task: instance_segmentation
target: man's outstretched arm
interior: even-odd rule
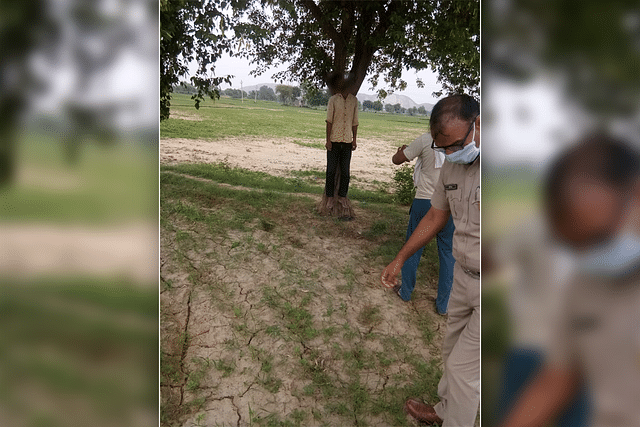
[[[518,399],[500,427],[543,427],[549,425],[568,404],[577,391],[580,380],[578,372],[546,366],[525,389]]]
[[[441,210],[432,206],[413,232],[411,236],[400,250],[394,260],[384,269],[381,279],[384,286],[389,287],[396,285],[397,276],[400,272],[404,262],[422,247],[426,245],[447,223],[450,213],[449,211]]]

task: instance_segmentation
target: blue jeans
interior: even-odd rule
[[[537,349],[519,348],[513,348],[507,353],[503,367],[502,389],[498,404],[498,415],[500,420],[506,415],[516,399],[526,386],[535,376],[543,365],[544,361],[543,353]],[[557,420],[557,426],[562,427],[584,427],[590,425],[590,398],[587,386],[583,385],[576,394],[572,401],[560,415]]]
[[[339,165],[341,173],[338,194],[341,197],[346,197],[348,190],[350,178],[350,164],[352,153],[352,144],[348,143],[332,142],[332,150],[327,150],[327,158],[326,181],[325,192],[327,197],[334,197],[335,177],[336,171]]]
[[[438,291],[436,301],[436,307],[439,313],[446,313],[453,280],[453,271],[455,261],[452,254],[452,242],[454,230],[453,218],[450,216],[444,228],[436,235],[438,248],[439,266]],[[400,290],[400,295],[403,300],[409,301],[412,293],[415,287],[417,270],[424,246],[404,263],[402,270],[402,284]],[[406,237],[407,241],[411,235],[431,207],[430,199],[414,199],[411,207],[409,224],[407,230]]]

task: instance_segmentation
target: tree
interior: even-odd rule
[[[364,111],[365,110],[373,110],[373,102],[368,100],[366,100],[362,103]]]
[[[296,100],[300,98],[301,96],[301,88],[298,86],[294,86],[292,89],[292,94],[293,100]]]
[[[532,77],[540,71],[555,73],[561,76],[566,94],[590,112],[607,115],[632,114],[638,111],[640,92],[640,51],[638,47],[640,40],[640,27],[637,1],[603,2],[596,0],[585,0],[580,2],[545,0],[538,1],[510,0],[499,14],[492,10],[486,10],[483,16],[491,16],[490,25],[485,25],[483,31],[490,43],[483,47],[488,73],[521,81]]]
[[[177,93],[186,94],[192,95],[197,93],[197,89],[194,86],[189,83],[185,81],[183,81],[178,85],[173,88],[173,92]]]
[[[393,105],[393,112],[400,114],[402,111],[402,107],[400,103],[397,103]]]
[[[43,0],[3,0],[0,4],[0,187],[9,184],[13,181],[15,170],[17,135],[20,117],[27,107],[28,96],[25,89],[34,83],[34,76],[30,71],[28,64],[31,54],[39,48],[53,42],[57,42],[57,25],[52,21],[47,13],[47,2]]]
[[[427,113],[426,109],[425,107],[421,105],[422,106],[418,107],[417,112],[422,115],[426,115]]]
[[[377,100],[373,102],[373,109],[376,111],[382,111],[383,105],[381,101]]]
[[[257,94],[258,99],[269,101],[276,101],[277,98],[275,92],[270,87],[266,86],[261,86],[258,91],[258,96]]]
[[[293,95],[293,87],[286,85],[277,85],[276,88],[276,93],[280,95],[279,96],[280,102],[286,105],[289,105],[293,103],[294,96]]]
[[[230,97],[234,99],[241,99],[244,95],[244,99],[248,97],[247,93],[238,89],[231,88],[227,88],[221,93],[223,94]]]
[[[303,101],[309,106],[314,106],[327,105],[329,97],[328,91],[319,89],[309,81],[304,80],[301,84],[300,88],[302,93]]]
[[[230,76],[211,77],[214,71],[214,63],[223,53],[231,51],[231,39],[225,36],[225,31],[229,30],[232,22],[215,0],[160,0],[160,120],[169,118],[171,95],[173,89],[188,72],[188,63],[197,60],[198,68],[195,76],[190,79],[197,92],[192,96],[196,110],[205,96],[215,99],[219,97],[218,86],[224,82],[230,83]],[[239,10],[242,1],[229,0],[225,2]]]
[[[393,105],[391,104],[385,104],[384,106],[384,110],[388,113],[393,113],[395,110]]]
[[[438,72],[440,81],[447,92],[464,91],[478,95],[479,88],[479,0],[405,1],[379,0],[366,1],[284,0],[272,0],[267,2],[249,1],[245,17],[234,28],[245,48],[243,54],[257,61],[256,74],[260,74],[276,62],[289,62],[288,69],[275,75],[280,80],[312,82],[317,88],[328,84],[330,92],[336,92],[328,77],[334,73],[348,76],[349,92],[356,94],[367,76],[375,88],[382,77],[392,89],[404,89],[407,85],[401,78],[403,68],[420,70],[432,67]]]

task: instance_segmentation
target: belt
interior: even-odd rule
[[[467,268],[462,267],[462,269],[466,274],[475,279],[480,279],[480,272],[478,272],[466,269]]]

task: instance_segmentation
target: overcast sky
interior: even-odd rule
[[[575,108],[568,103],[562,93],[562,82],[549,76],[541,76],[528,82],[516,82],[504,79],[485,80],[482,108],[483,117],[482,140],[485,147],[483,159],[493,163],[516,162],[525,162],[535,169],[543,168],[556,153],[579,135],[586,131],[584,119]]]
[[[232,80],[232,87],[240,89],[241,81],[243,87],[274,82],[271,76],[277,72],[286,69],[286,67],[273,68],[261,75],[256,77],[250,75],[249,72],[256,67],[249,64],[249,59],[233,58],[226,55],[217,61],[215,65],[216,75],[221,76],[230,74],[235,76]],[[442,89],[440,84],[437,82],[437,75],[429,70],[425,70],[418,72],[406,70],[402,76],[407,83],[407,90],[395,93],[405,95],[409,97],[418,104],[427,103],[435,104],[438,100],[432,96],[432,93]],[[388,89],[380,85],[372,90],[366,78],[360,89],[359,93],[375,94],[379,88]],[[421,78],[424,84],[424,88],[418,88],[416,84],[416,78]],[[194,63],[190,68],[193,73],[198,68]],[[223,84],[221,88],[226,89],[229,85]]]

